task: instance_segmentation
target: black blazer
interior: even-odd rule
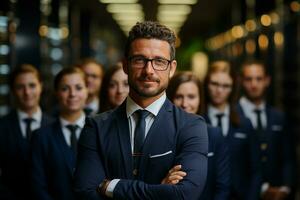
[[[16,110],[12,112],[0,119],[0,167],[2,171],[1,180],[4,188],[1,192],[0,197],[5,196],[12,200],[17,199],[30,199],[29,175],[29,171],[28,167],[30,155],[30,145],[27,139],[23,138],[21,131],[18,118]],[[51,123],[53,119],[42,113],[41,127]]]
[[[261,181],[261,171],[259,163],[259,150],[257,141],[253,132],[254,130],[251,124],[250,120],[240,115],[240,126],[235,126],[230,122],[228,134],[225,138],[226,143],[228,144],[230,157],[231,179],[231,192],[230,197],[234,197],[234,199],[243,200],[247,199],[248,200],[258,199],[259,197]],[[211,123],[209,117],[205,114],[205,118],[210,125]]]
[[[208,174],[205,188],[199,200],[228,200],[230,191],[231,181],[230,157],[228,149],[228,145],[223,136],[220,128],[213,127],[209,125],[208,126],[209,152],[208,153]]]
[[[76,156],[72,149],[68,146],[66,142],[63,134],[61,125],[58,118],[55,122],[50,125],[44,127],[40,129],[34,133],[31,141],[32,143],[31,153],[32,157],[31,164],[31,182],[33,193],[34,199],[41,200],[71,200],[75,199],[72,189],[72,184],[73,174],[75,166],[76,160]]]
[[[260,153],[261,157],[260,161],[262,172],[263,182],[269,182],[273,186],[287,186],[293,188],[295,185],[296,169],[296,161],[294,149],[294,145],[292,141],[292,138],[285,121],[284,114],[281,112],[269,106],[266,106],[267,127],[264,132],[264,138],[258,137],[258,141],[262,146],[263,142],[267,144],[267,148],[261,148]],[[239,112],[244,116],[245,116],[241,106],[239,103],[238,108]]]

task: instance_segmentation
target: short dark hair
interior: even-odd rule
[[[55,91],[57,91],[60,83],[64,76],[72,74],[80,74],[85,82],[85,75],[83,71],[78,67],[66,67],[68,68],[64,68],[55,76],[54,81],[54,87]]]
[[[164,25],[163,25],[158,22],[150,21],[146,21],[144,22],[137,22],[132,28],[129,33],[129,35],[126,42],[125,48],[125,52],[124,54],[126,58],[128,58],[130,49],[131,48],[131,44],[134,40],[142,38],[149,39],[156,39],[165,41],[169,43],[170,47],[170,56],[171,60],[175,59],[175,47],[176,37],[173,31]]]
[[[183,71],[185,72],[179,72],[174,75],[171,79],[168,87],[166,91],[167,97],[173,102],[174,99],[177,91],[181,84],[189,82],[191,82],[195,83],[198,89],[199,99],[200,97],[200,103],[197,112],[197,114],[202,114],[204,110],[204,103],[205,105],[203,91],[202,85],[198,77],[195,76],[192,72],[188,71]]]
[[[42,82],[41,76],[38,70],[33,65],[29,64],[21,64],[21,65],[15,68],[12,72],[9,77],[9,85],[12,90],[14,87],[16,77],[22,74],[29,73],[31,73],[35,75],[39,81],[40,82]]]
[[[243,77],[243,72],[244,68],[252,65],[260,66],[263,70],[265,74],[265,75],[269,75],[269,71],[268,71],[267,67],[263,61],[255,59],[249,59],[247,60],[246,60],[242,63],[240,71],[240,73]]]

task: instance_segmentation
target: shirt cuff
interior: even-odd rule
[[[112,179],[106,189],[105,194],[107,196],[111,198],[113,198],[113,192],[115,187],[120,180],[121,179],[113,179],[113,181]]]

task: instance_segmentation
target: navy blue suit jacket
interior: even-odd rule
[[[240,116],[240,126],[234,126],[231,122],[230,124],[228,133],[225,139],[228,145],[229,149],[231,169],[231,188],[230,197],[234,197],[234,199],[244,200],[247,199],[251,200],[255,199],[259,199],[260,188],[261,182],[261,172],[259,162],[259,151],[258,144],[256,140],[253,128],[250,121],[244,117]],[[210,125],[211,123],[207,115],[205,118]]]
[[[285,125],[285,121],[283,113],[269,106],[266,106],[267,125],[266,129],[264,133],[264,139],[259,139],[261,143],[267,143],[267,147],[265,150],[261,149],[261,162],[263,182],[269,182],[273,186],[286,186],[293,187],[295,180],[295,154],[293,148],[294,146],[291,140],[291,136],[287,129]],[[239,111],[242,115],[244,115],[243,111],[240,105],[238,105]]]
[[[126,114],[126,104],[124,103],[113,112],[101,114],[87,121],[79,145],[78,162],[75,175],[75,191],[84,199],[106,199],[95,191],[104,178],[111,179],[121,179],[116,186],[113,193],[114,199],[198,199],[204,187],[207,174],[207,160],[208,144],[207,127],[203,119],[199,116],[189,114],[176,107],[167,99],[155,119],[146,137],[142,150],[143,155],[140,162],[139,175],[135,180],[133,176],[132,156],[128,120]],[[160,184],[162,180],[167,174],[169,169],[177,164],[182,164],[183,171],[187,172],[187,176],[176,185],[172,185]]]
[[[209,125],[208,126],[209,152],[208,155],[208,172],[206,185],[204,190],[199,200],[225,200],[229,199],[230,188],[231,184],[230,167],[230,157],[227,144],[223,136],[220,128],[213,127]]]
[[[28,167],[30,156],[30,145],[28,140],[23,137],[21,131],[18,118],[16,110],[12,112],[0,119],[0,167],[2,171],[2,175],[1,179],[5,188],[0,195],[0,197],[3,196],[10,197],[7,199],[30,199],[29,175],[29,171]],[[54,120],[43,114],[41,122],[41,126],[48,124]]]
[[[34,199],[41,200],[39,199],[48,200],[70,200],[75,199],[72,189],[73,174],[76,162],[76,156],[72,149],[68,146],[66,142],[62,132],[62,128],[59,120],[57,119],[54,123],[38,130],[34,133],[31,142],[32,147],[31,152],[31,182],[33,193]]]

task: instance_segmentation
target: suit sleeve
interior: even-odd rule
[[[151,185],[141,181],[127,180],[122,179],[116,186],[113,195],[115,199],[186,199],[190,200],[194,199],[198,199],[202,192],[206,181],[207,171],[207,159],[208,143],[207,128],[205,124],[202,120],[198,119],[183,127],[180,131],[177,143],[177,154],[175,164],[181,164],[183,169],[188,175],[176,185],[163,185],[161,184]]]
[[[220,129],[214,129],[217,131],[215,132],[216,138],[215,136],[216,144],[215,157],[216,163],[215,161],[216,183],[216,188],[214,198],[214,200],[225,200],[229,198],[230,187],[231,183],[230,174],[231,171],[230,166],[229,155],[228,146],[222,134]]]
[[[34,132],[31,141],[31,180],[32,192],[34,199],[53,200],[53,199],[48,192],[48,190],[47,179],[45,170],[46,168],[45,160],[46,156],[45,152],[47,147],[47,145],[45,141],[43,141],[42,137],[43,133],[38,131]]]
[[[190,200],[198,198],[203,190],[206,179],[207,171],[207,159],[206,155],[208,150],[207,128],[203,120],[198,119],[181,129],[178,138],[177,149],[176,164],[182,164],[183,170],[187,172],[187,176],[182,181],[176,185],[148,184],[142,181],[135,180],[121,179],[114,189],[113,196],[114,199],[188,199]],[[81,199],[106,199],[95,191],[96,189],[106,176],[101,155],[98,151],[97,142],[97,133],[95,121],[88,119],[79,143],[79,151],[77,167],[75,174],[75,182],[74,189]]]

